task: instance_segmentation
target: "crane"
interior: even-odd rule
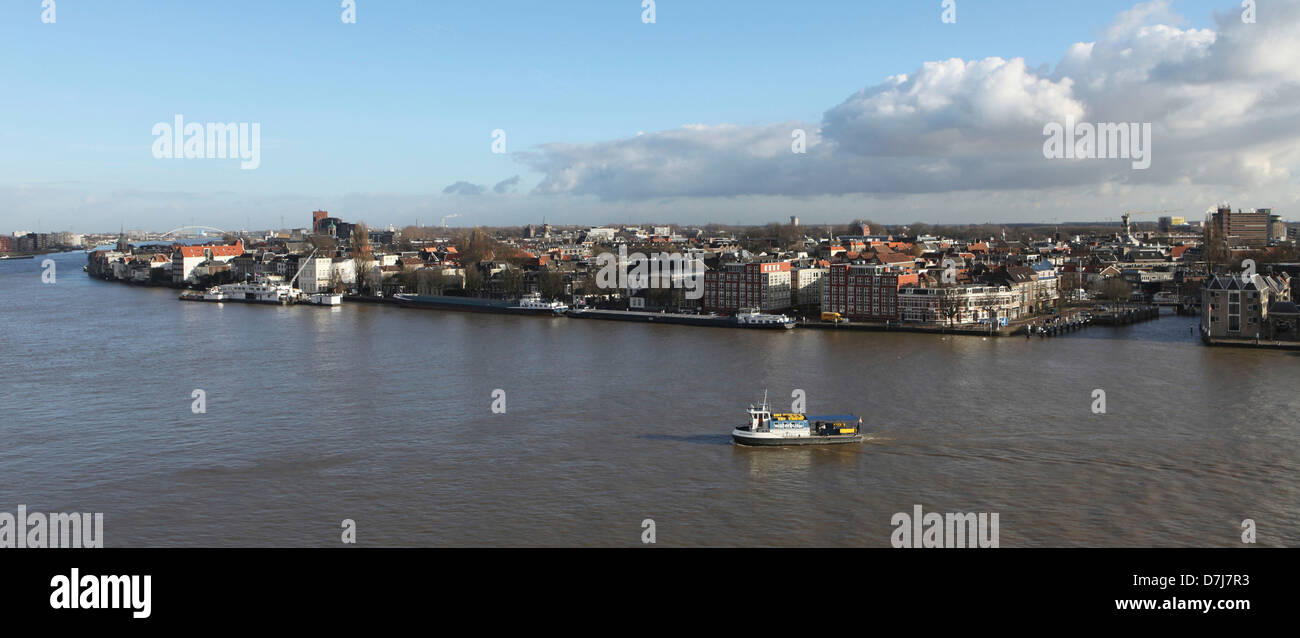
[[[317,252],[317,248],[312,251],[304,260],[303,258],[301,265],[289,283],[289,287],[292,288],[300,275]]]
[[[458,214],[451,214],[442,217],[440,223],[443,228],[446,228],[446,221],[449,219],[459,217],[462,215]]]

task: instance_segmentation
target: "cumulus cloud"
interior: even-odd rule
[[[474,184],[466,181],[458,181],[442,189],[443,194],[476,196],[484,194],[486,186]]]
[[[1095,41],[1070,45],[1054,68],[1030,69],[1022,58],[928,61],[910,74],[894,76],[856,92],[826,111],[820,122],[787,122],[765,125],[697,125],[589,144],[545,144],[515,157],[544,176],[535,192],[587,195],[607,200],[642,200],[666,197],[770,195],[924,194],[967,191],[1100,187],[1278,184],[1294,179],[1300,128],[1300,12],[1300,0],[1270,3],[1256,24],[1244,24],[1236,10],[1216,17],[1216,29],[1187,29],[1166,0],[1154,0],[1120,13]],[[1083,122],[1149,122],[1152,126],[1153,162],[1148,170],[1135,171],[1128,160],[1046,160],[1043,155],[1044,125],[1068,118]],[[807,153],[791,152],[792,132],[806,131]]]
[[[495,194],[504,194],[515,191],[521,181],[520,175],[515,175],[512,177],[501,181],[494,185],[493,190]]]

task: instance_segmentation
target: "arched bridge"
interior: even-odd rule
[[[186,234],[185,230],[196,234],[200,234],[213,233],[221,235],[227,234],[229,231],[210,226],[184,226],[168,231],[161,236],[166,237],[173,237],[179,234]]]

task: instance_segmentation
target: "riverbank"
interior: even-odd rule
[[[1205,345],[1215,347],[1223,347],[1279,350],[1300,351],[1300,342],[1277,341],[1261,339],[1213,338],[1202,335],[1202,341]]]
[[[1109,309],[1104,312],[1094,308],[1074,307],[1059,315],[1036,315],[1000,326],[980,324],[947,325],[886,322],[861,322],[833,323],[804,318],[794,324],[795,328],[856,332],[894,332],[981,337],[999,337],[1024,336],[1055,337],[1086,328],[1091,325],[1120,326],[1160,318],[1160,307],[1149,306],[1138,308]],[[705,315],[660,313],[626,310],[593,310],[582,313],[570,312],[561,316],[570,318],[616,320],[621,321],[707,327],[738,327],[726,317]],[[344,302],[433,310],[458,311],[466,308],[416,304],[393,297],[378,297],[359,295],[343,295]],[[99,278],[92,275],[93,279],[154,287],[185,288],[171,283],[133,282]],[[526,314],[488,306],[474,310],[504,314]]]

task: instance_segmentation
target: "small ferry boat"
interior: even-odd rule
[[[748,409],[749,423],[735,428],[732,432],[733,441],[737,444],[755,446],[778,446],[853,443],[860,443],[863,439],[861,432],[862,419],[851,414],[833,415],[808,415],[792,413],[772,413],[766,399],[766,392],[763,401],[757,406],[751,404]]]
[[[745,328],[768,329],[782,329],[786,330],[793,329],[797,323],[793,319],[785,315],[765,314],[756,309],[744,309],[733,315],[732,320],[736,326]]]

